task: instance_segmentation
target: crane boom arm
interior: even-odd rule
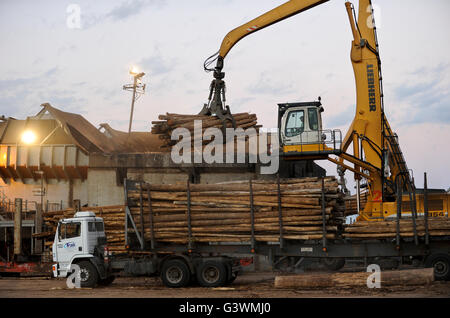
[[[222,72],[224,59],[233,46],[241,39],[248,35],[299,13],[326,2],[330,0],[291,0],[238,27],[228,33],[223,40],[219,52],[208,58],[205,62],[204,67],[206,71],[213,71],[214,78],[210,86],[210,92],[208,102],[203,107],[199,114],[204,115],[217,115],[222,121],[224,130],[226,127],[226,120],[231,121],[235,129],[235,121],[228,106],[225,105],[225,83],[223,79],[226,74]],[[215,59],[217,58],[215,70],[207,68]]]
[[[219,59],[224,59],[234,45],[239,41],[246,36],[263,29],[264,28],[276,23],[328,1],[330,0],[291,0],[273,9],[250,21],[232,30],[224,37],[219,52]]]

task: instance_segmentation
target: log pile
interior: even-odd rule
[[[125,236],[124,230],[125,206],[121,205],[117,206],[89,207],[83,207],[81,211],[91,211],[95,213],[97,217],[101,217],[104,219],[105,229],[109,249],[114,252],[124,252],[125,250],[124,242]],[[46,240],[45,246],[50,246],[52,245],[57,226],[59,220],[65,218],[72,218],[75,213],[74,209],[69,208],[64,210],[47,212],[43,214],[45,224],[48,230],[45,232],[39,233],[40,237],[47,239]]]
[[[357,199],[356,194],[354,195],[345,197],[345,215],[351,215],[358,214],[357,207]],[[368,192],[362,192],[360,196],[360,207],[361,211],[364,210],[367,200],[367,196]]]
[[[151,225],[152,223],[154,240],[160,242],[187,244],[189,239],[188,220],[190,216],[191,232],[191,242],[251,242],[252,220],[251,210],[253,206],[254,240],[264,242],[278,242],[280,237],[280,225],[277,181],[257,181],[251,182],[251,193],[249,181],[214,184],[189,184],[189,195],[186,184],[150,184],[142,183],[137,190],[128,192],[128,201],[137,229],[141,230],[141,205],[144,225],[144,236],[147,242],[151,240]],[[320,178],[303,178],[280,181],[281,216],[284,239],[299,240],[322,239],[323,216],[321,207],[322,185]],[[335,177],[328,177],[324,179],[325,191],[325,215],[326,237],[334,240],[343,221],[344,203]],[[187,212],[190,204],[190,213]]]
[[[386,220],[384,221],[375,222],[365,221],[359,221],[345,227],[342,235],[347,238],[362,239],[371,239],[392,238],[396,238],[397,220]],[[446,217],[430,217],[428,221],[429,236],[450,236],[450,218]],[[400,237],[414,237],[413,224],[413,219],[400,219]],[[425,220],[422,218],[416,220],[416,227],[417,235],[421,237],[425,236]]]
[[[363,287],[368,287],[368,280],[372,283],[377,283],[373,281],[375,274],[368,272],[354,272],[352,273],[310,273],[298,275],[276,276],[274,284],[275,288],[294,288],[303,289],[326,288]],[[428,285],[434,281],[434,268],[425,268],[423,269],[414,269],[394,271],[383,271],[379,273],[379,288],[398,285],[404,286],[407,285]]]
[[[222,129],[222,121],[216,116],[190,115],[167,113],[164,115],[159,115],[158,121],[152,121],[152,126],[151,130],[152,134],[157,134],[164,144],[159,148],[170,148],[178,142],[177,140],[171,140],[171,136],[173,131],[178,128],[184,128],[188,129],[194,138],[194,121],[198,120],[202,120],[202,136],[207,128],[215,128]],[[258,129],[262,126],[257,125],[257,118],[255,114],[245,113],[232,114],[236,122],[236,128],[244,128],[242,129],[252,128]],[[227,128],[232,128],[231,122],[227,121]],[[206,143],[212,142],[209,140],[203,142]]]

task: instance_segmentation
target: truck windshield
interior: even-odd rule
[[[295,111],[289,112],[285,131],[286,137],[292,137],[298,135],[304,131],[304,110],[299,110]]]
[[[79,222],[75,222],[71,223],[61,223],[58,230],[58,234],[59,240],[61,240],[78,237],[81,235],[81,223]]]

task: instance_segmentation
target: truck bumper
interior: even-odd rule
[[[59,277],[59,266],[57,263],[52,265],[52,269],[53,277],[55,277],[55,278]]]
[[[52,265],[52,269],[53,277],[58,278],[63,278],[67,277],[68,271],[68,270],[61,268],[61,267],[59,263],[56,263]]]

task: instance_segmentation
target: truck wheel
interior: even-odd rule
[[[110,276],[104,279],[99,280],[98,285],[104,286],[108,286],[112,284],[115,279],[115,276]]]
[[[83,287],[91,288],[96,286],[98,281],[98,274],[96,269],[93,264],[89,261],[82,261],[78,263],[80,270],[79,276],[80,282],[80,286]]]
[[[197,273],[197,279],[200,285],[204,287],[216,287],[225,285],[227,278],[227,273],[225,265],[223,263],[216,261],[205,261],[198,266]]]
[[[435,280],[450,280],[450,256],[446,254],[431,254],[427,259],[425,263],[425,267],[433,267],[434,269]]]
[[[178,288],[187,286],[189,283],[191,274],[189,269],[185,262],[181,260],[177,259],[171,259],[164,262],[161,272],[161,278],[165,286]]]
[[[345,258],[324,258],[323,261],[323,263],[328,270],[331,270],[336,271],[341,269],[345,264]]]
[[[237,277],[238,276],[238,272],[232,272],[229,277],[227,277],[226,285],[229,285],[233,283]]]

